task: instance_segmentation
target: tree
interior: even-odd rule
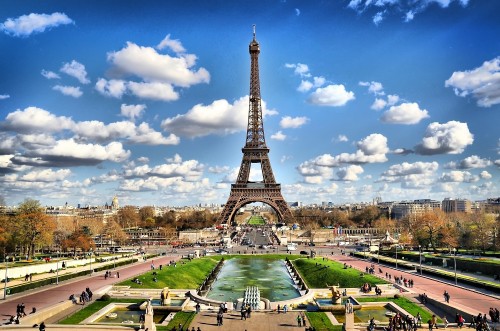
[[[409,218],[407,220],[406,228],[409,229],[413,236],[413,240],[414,244],[418,244],[424,246],[430,245],[434,249],[441,247],[456,247],[458,244],[458,235],[453,222],[450,222],[445,213],[440,210],[433,210],[417,216],[413,219]]]
[[[54,220],[47,216],[40,204],[39,201],[31,199],[27,199],[19,205],[17,213],[15,217],[14,226],[15,237],[23,249],[23,253],[27,255],[29,259],[34,256],[35,245],[51,244],[52,234],[56,227]]]
[[[104,236],[109,239],[110,242],[116,242],[120,244],[121,244],[127,240],[128,238],[127,234],[123,231],[122,227],[115,221],[114,220],[110,220],[106,225],[103,230],[103,236]]]
[[[125,229],[128,228],[133,227],[137,227],[140,220],[139,214],[137,212],[136,208],[133,206],[125,206],[118,211],[118,217],[120,226]]]
[[[149,219],[154,219],[155,215],[155,211],[153,207],[149,206],[145,206],[140,208],[138,213],[141,221],[141,225],[146,227],[150,221],[147,220]]]
[[[73,232],[68,238],[64,240],[62,245],[65,250],[70,249],[72,250],[75,256],[78,248],[82,250],[80,251],[86,252],[90,250],[90,248],[95,249],[95,244],[90,235],[83,230],[84,229],[80,229]]]

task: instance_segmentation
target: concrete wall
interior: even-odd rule
[[[47,263],[35,264],[19,267],[9,268],[7,270],[7,275],[9,279],[24,278],[25,274],[30,274],[46,273],[52,270],[55,272],[58,265],[60,271],[62,268],[62,262],[64,261],[67,267],[73,267],[85,265],[90,263],[90,259],[82,259],[78,260],[72,259],[65,259],[58,262],[51,262]],[[0,272],[2,280],[5,276],[5,268]],[[95,258],[92,258],[92,263],[95,263]]]

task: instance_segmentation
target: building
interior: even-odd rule
[[[445,198],[442,202],[442,210],[447,213],[459,212],[470,213],[471,213],[472,209],[472,202],[466,199],[455,199]]]
[[[439,201],[428,199],[418,199],[420,200],[415,200],[411,202],[410,201],[406,201],[395,203],[392,207],[391,213],[391,217],[395,219],[401,219],[407,216],[416,216],[424,214],[424,213],[432,211],[436,209],[441,209],[441,202]]]

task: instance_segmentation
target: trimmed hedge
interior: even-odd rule
[[[48,285],[55,284],[57,279],[57,275],[52,277],[46,278],[14,286],[8,288],[9,294],[21,293],[22,292],[33,289]],[[118,262],[114,264],[105,265],[97,268],[93,268],[94,272],[97,272],[105,270],[111,269],[115,266],[121,266],[131,264],[139,261],[137,258],[132,259]],[[83,270],[78,272],[59,275],[59,282],[74,278],[90,274],[90,269],[88,270]]]

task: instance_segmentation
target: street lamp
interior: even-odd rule
[[[419,247],[419,256],[420,272],[421,277],[422,275],[422,256],[421,245],[417,246]]]
[[[454,255],[454,267],[455,281],[455,285],[457,285],[457,276],[456,261],[456,250],[455,248],[453,249]]]
[[[396,247],[395,253],[396,263],[396,271],[398,268],[398,262],[397,255],[398,245],[397,243],[395,247]]]
[[[377,264],[381,264],[379,262],[380,248],[380,241],[378,244],[377,259]]]
[[[90,274],[88,275],[92,276],[93,272],[92,267],[92,248],[89,249],[90,266]]]
[[[58,259],[56,261],[56,285],[58,284],[58,280],[59,266],[59,251],[57,251],[58,257]]]
[[[4,246],[4,252],[5,270],[4,287],[4,300],[6,300],[7,289],[8,275],[8,267],[7,258],[6,249]]]

